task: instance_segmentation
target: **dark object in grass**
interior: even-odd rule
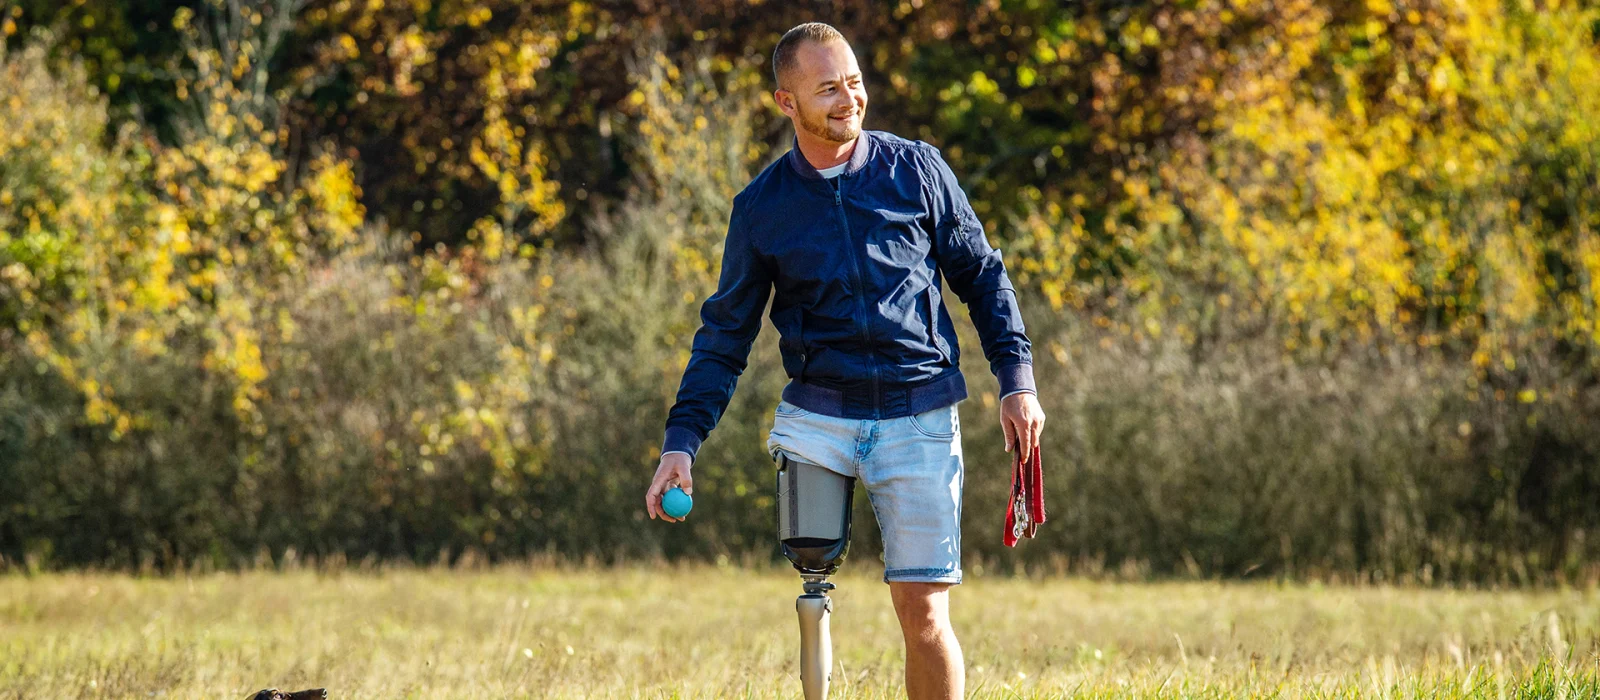
[[[289,692],[284,692],[273,688],[262,690],[252,696],[251,700],[326,700],[327,696],[326,690],[320,688]]]

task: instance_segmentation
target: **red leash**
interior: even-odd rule
[[[1026,465],[1022,460],[1020,446],[1013,446],[1013,463],[1011,493],[1005,518],[1003,541],[1006,547],[1014,547],[1021,537],[1034,538],[1039,524],[1047,520],[1043,500],[1043,483],[1041,462],[1038,448],[1034,450]]]

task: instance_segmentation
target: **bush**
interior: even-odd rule
[[[268,83],[262,73],[213,70],[225,41],[258,42],[240,55],[270,55],[271,23],[259,34],[191,39],[193,120],[172,147],[127,131],[108,137],[104,107],[76,68],[51,66],[34,48],[3,57],[0,92],[34,97],[0,103],[0,195],[21,203],[0,212],[0,559],[36,566],[237,567],[264,557],[504,559],[543,553],[614,560],[664,558],[776,560],[772,465],[763,447],[784,380],[771,327],[758,338],[738,393],[697,459],[696,514],[681,526],[648,522],[642,503],[703,300],[713,291],[731,197],[774,150],[753,130],[758,67],[706,59],[680,64],[646,49],[631,64],[638,109],[636,177],[625,200],[593,205],[583,248],[552,248],[543,219],[557,216],[539,162],[507,139],[479,165],[521,169],[505,183],[504,211],[477,222],[463,247],[416,249],[421,236],[366,221],[352,165],[328,147],[295,161],[271,97],[245,88]],[[1188,229],[1160,216],[1127,233],[1143,252],[1109,275],[1078,211],[1057,204],[1015,221],[1008,251],[1035,346],[1051,517],[1038,540],[1011,551],[999,545],[1010,457],[1000,449],[995,383],[980,353],[964,353],[972,398],[961,406],[968,466],[965,552],[974,571],[1052,568],[1137,575],[1259,575],[1510,582],[1595,579],[1600,450],[1600,386],[1582,333],[1587,312],[1564,282],[1531,297],[1509,282],[1453,318],[1450,333],[1408,335],[1396,304],[1391,328],[1372,320],[1377,298],[1321,278],[1295,278],[1293,300],[1263,284],[1262,250],[1307,262],[1281,202],[1226,178],[1196,177],[1219,210],[1190,210],[1202,224],[1247,190],[1276,247],[1252,250],[1234,229]],[[1504,246],[1484,244],[1451,270],[1511,270]],[[857,510],[857,567],[879,547],[865,498]],[[1231,158],[1271,146],[1241,137],[1212,144]],[[1347,308],[1354,316],[1289,313],[1281,305],[1309,299],[1309,309]],[[1450,196],[1488,209],[1505,200],[1456,188]],[[1530,317],[1500,303],[1538,298]],[[957,323],[967,348],[979,345],[971,324]],[[1358,235],[1329,218],[1322,234]],[[1473,315],[1500,319],[1474,330]]]

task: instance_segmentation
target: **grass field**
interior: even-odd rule
[[[325,687],[337,698],[573,696],[797,697],[795,598],[799,580],[782,569],[636,567],[615,569],[526,565],[474,571],[408,568],[330,573],[305,570],[155,578],[89,573],[0,576],[0,698],[173,697],[240,698],[262,687]],[[1600,698],[1600,590],[1458,591],[1214,582],[1131,584],[1080,580],[971,577],[953,593],[953,615],[966,655],[971,697],[1215,697]],[[903,650],[885,586],[862,570],[835,578],[835,698],[900,696]]]

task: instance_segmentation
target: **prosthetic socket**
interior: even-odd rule
[[[831,676],[831,637],[829,631],[829,618],[832,608],[827,592],[835,587],[825,580],[843,563],[848,548],[855,479],[838,474],[818,465],[796,460],[779,451],[777,472],[779,537],[782,551],[802,577],[804,593],[796,601],[801,633],[801,678],[806,700],[820,700],[826,697]]]

